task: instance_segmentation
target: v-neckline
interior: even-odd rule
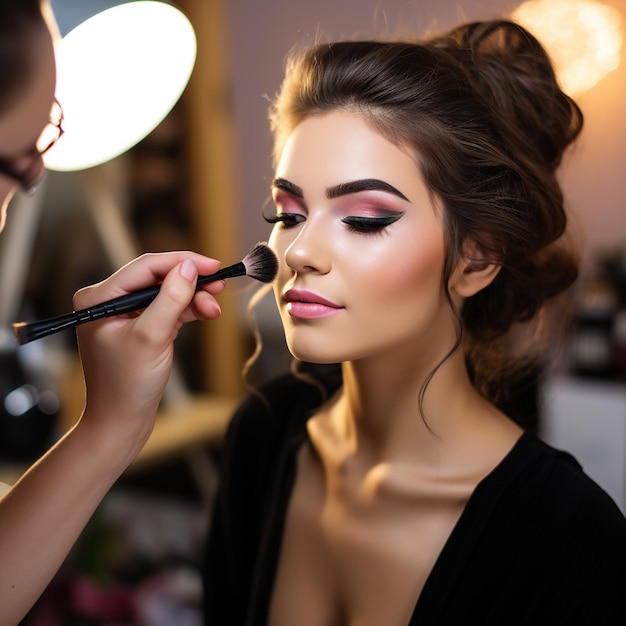
[[[476,485],[435,562],[417,600],[408,626],[416,626],[430,623],[445,606],[448,596],[453,590],[460,569],[455,564],[464,562],[473,548],[472,538],[478,534],[496,505],[501,494],[523,467],[519,462],[531,436],[527,432],[523,432],[498,464]]]
[[[471,548],[471,537],[479,532],[484,520],[488,518],[496,503],[500,494],[523,466],[519,464],[520,452],[526,445],[530,435],[524,431],[499,463],[476,485],[426,579],[425,583],[416,601],[408,626],[416,626],[428,623],[438,614],[445,605],[446,599],[453,589],[455,580],[453,572],[458,571],[453,564],[464,559]],[[271,551],[264,550],[259,564],[260,570],[272,575],[264,580],[268,594],[265,610],[266,621],[277,575],[284,528],[293,490],[297,477],[297,454],[300,446],[309,441],[306,427],[303,432],[291,440],[285,451],[286,456],[280,465],[283,469],[285,480],[275,485],[278,490],[288,490],[287,497],[277,499],[281,506],[276,508],[267,528],[277,540],[266,542],[265,547],[274,546]],[[268,559],[271,559],[271,568],[266,568]],[[289,464],[289,472],[285,464]],[[516,463],[518,468],[514,470]]]

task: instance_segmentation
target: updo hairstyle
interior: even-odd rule
[[[445,233],[446,259],[441,286],[452,307],[447,281],[459,260],[472,249],[502,268],[492,283],[467,301],[458,313],[458,332],[477,388],[489,397],[504,369],[502,344],[513,324],[529,321],[538,314],[548,299],[570,287],[577,275],[577,258],[561,244],[566,225],[562,191],[555,175],[565,149],[580,133],[584,119],[578,105],[560,89],[548,56],[536,38],[518,24],[504,20],[470,23],[420,42],[351,41],[317,45],[288,59],[285,81],[270,109],[270,121],[275,143],[274,157],[277,162],[287,137],[299,123],[311,116],[339,110],[358,113],[389,141],[412,150],[423,179],[441,210]]]

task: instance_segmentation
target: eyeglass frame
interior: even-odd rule
[[[37,185],[41,178],[40,174],[34,177],[35,166],[39,164],[42,156],[54,146],[65,132],[63,128],[64,117],[62,108],[58,100],[54,99],[59,111],[59,117],[57,121],[50,118],[46,126],[39,137],[43,136],[47,129],[51,127],[55,129],[56,133],[46,145],[41,149],[36,145],[32,148],[21,155],[12,159],[4,159],[0,158],[0,173],[7,175],[17,181],[24,192],[31,194],[36,190]],[[28,166],[21,171],[15,168],[12,162],[25,157],[32,157]]]

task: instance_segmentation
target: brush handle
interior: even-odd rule
[[[136,311],[146,308],[155,298],[160,291],[161,285],[154,285],[101,303],[94,306],[37,322],[29,323],[20,322],[12,325],[18,343],[22,345],[29,342],[55,333],[70,327],[99,319]],[[207,275],[200,275],[197,280],[196,289],[206,284],[220,280],[246,275],[246,267],[243,261],[239,263],[223,268],[213,274]]]

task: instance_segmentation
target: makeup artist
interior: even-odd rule
[[[568,289],[577,276],[577,260],[562,237],[566,226],[564,200],[556,174],[564,152],[580,133],[584,119],[577,105],[560,89],[547,54],[531,33],[509,21],[470,23],[424,41],[372,41],[323,43],[290,58],[284,83],[271,109],[275,162],[271,243],[281,262],[274,293],[289,348],[301,370],[268,383],[247,398],[231,421],[223,454],[223,468],[206,561],[206,623],[211,625],[386,626],[622,625],[626,623],[626,520],[610,497],[587,477],[574,458],[544,444],[503,413],[501,400],[512,380],[528,371],[526,359],[510,352],[509,332],[523,324],[536,325],[538,343],[552,298]]]
[[[217,261],[189,252],[142,256],[103,282],[76,293],[73,304],[76,310],[163,280],[160,296],[140,315],[110,318],[78,328],[79,347],[87,389],[85,410],[73,428],[7,491],[0,500],[0,626],[13,626],[21,620],[50,581],[104,495],[139,452],[153,429],[157,408],[171,369],[173,342],[181,325],[191,320],[216,318],[221,311],[213,296],[223,290],[224,282],[213,283],[195,293],[197,273],[212,273],[220,267]],[[55,62],[52,37],[57,31],[49,5],[39,0],[4,0],[0,5],[0,220],[4,227],[9,200],[15,192],[29,192],[43,174],[42,152],[59,136],[59,103],[55,102]]]

